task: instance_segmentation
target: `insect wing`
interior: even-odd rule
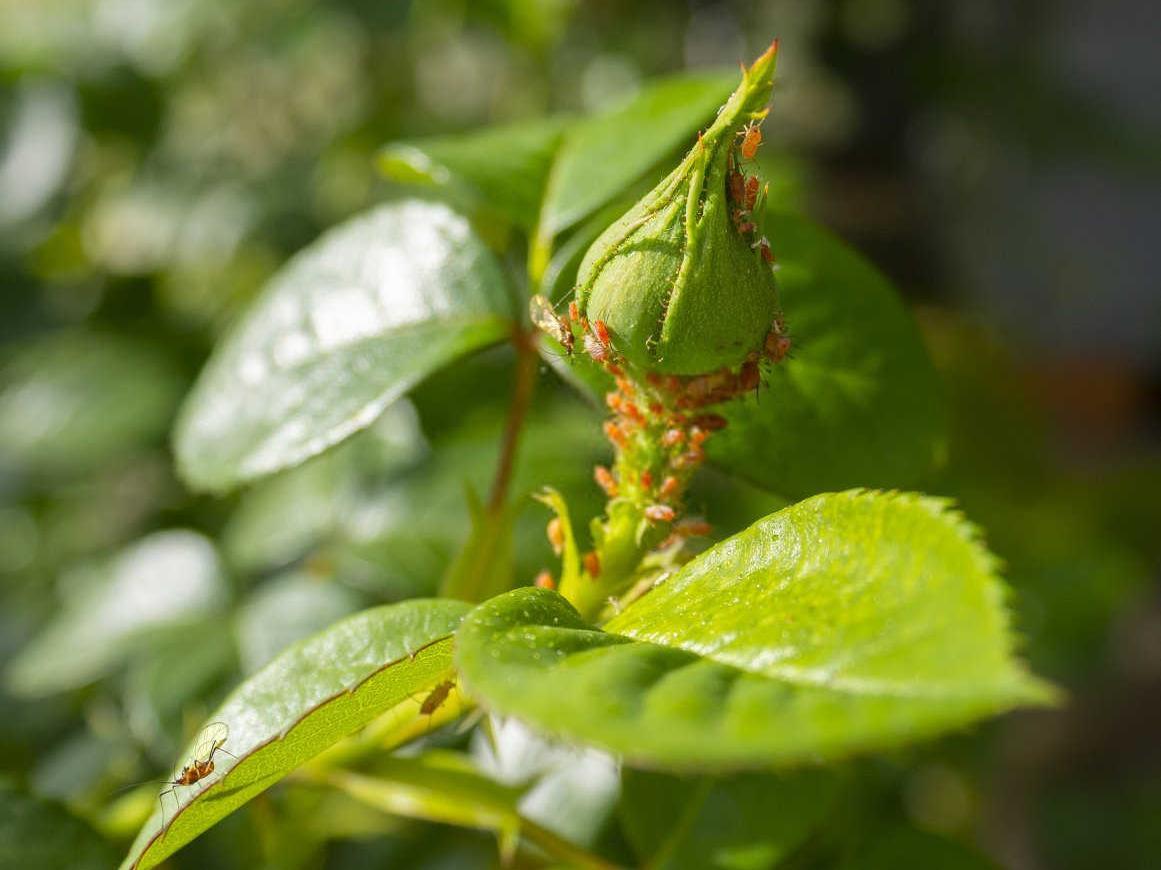
[[[215,751],[225,743],[229,733],[228,726],[222,722],[214,722],[207,726],[200,735],[194,750],[193,761],[203,763],[210,761]]]
[[[534,295],[530,301],[530,317],[535,326],[562,344],[566,343],[565,329],[547,299],[540,295]]]

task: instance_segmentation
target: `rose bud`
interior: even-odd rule
[[[579,269],[576,298],[582,315],[607,329],[612,349],[634,368],[667,374],[693,375],[741,365],[750,353],[761,350],[779,309],[773,270],[757,250],[760,234],[752,222],[761,218],[747,210],[745,167],[742,144],[761,141],[754,132],[771,95],[777,42],[743,74],[743,81],[677,168],[600,236],[589,249]]]

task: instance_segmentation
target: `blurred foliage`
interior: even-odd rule
[[[977,4],[862,0],[695,3],[546,0],[375,2],[368,0],[0,0],[0,588],[0,772],[0,865],[110,867],[155,803],[156,789],[117,792],[162,772],[230,688],[286,644],[356,608],[433,593],[472,530],[468,494],[488,490],[513,372],[508,351],[493,351],[435,374],[373,427],[339,449],[224,500],[191,496],[175,481],[168,441],[175,410],[212,346],[277,267],[331,224],[392,195],[374,169],[383,143],[616,105],[651,75],[737,62],[775,32],[784,43],[769,175],[774,203],[812,210],[857,242],[915,298],[929,302],[923,331],[947,383],[953,432],[944,467],[926,489],[956,498],[1005,562],[1027,656],[1074,696],[1062,712],[1021,717],[897,757],[851,765],[832,813],[849,836],[792,831],[778,844],[758,843],[747,867],[790,848],[794,866],[988,866],[977,848],[1009,866],[1140,866],[1156,854],[1161,612],[1158,601],[1161,456],[1143,415],[1125,417],[1112,448],[1058,417],[1028,375],[1036,360],[954,309],[966,281],[942,246],[1014,140],[1046,165],[1074,159],[1135,177],[1156,172],[1157,134],[1095,101],[1053,70],[1017,63],[1051,26],[1033,2],[978,15]],[[345,795],[287,782],[225,821],[171,860],[174,867],[489,866],[496,846],[481,834],[373,814]],[[609,812],[618,788],[606,757],[557,756],[518,731],[496,727],[494,746],[471,749],[479,768],[522,792],[521,814],[629,864],[656,848],[645,823]],[[586,515],[601,505],[589,469],[605,453],[590,409],[543,369],[515,480],[515,582],[524,583],[549,562],[544,510],[525,496],[548,482]],[[690,500],[725,535],[781,505],[776,498],[707,471]],[[729,812],[732,789],[715,785],[690,828]],[[509,217],[526,220],[521,190],[507,190]],[[757,800],[770,783],[740,783],[741,801]],[[549,129],[524,128],[530,155]]]

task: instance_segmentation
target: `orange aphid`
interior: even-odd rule
[[[594,469],[594,478],[597,483],[609,498],[615,498],[618,493],[618,485],[612,473],[605,466],[597,465]]]
[[[587,551],[584,555],[582,560],[585,572],[592,578],[597,578],[600,574],[601,569],[599,557],[595,551]]]
[[[534,581],[535,587],[552,590],[556,588],[556,583],[550,572],[546,570],[542,570],[537,575]]]
[[[647,490],[652,488],[653,484],[653,474],[647,469],[642,471],[639,478],[641,487]]]
[[[625,434],[614,421],[608,420],[603,425],[603,429],[606,436],[616,447],[623,447],[626,441]]]
[[[674,531],[683,537],[701,537],[709,535],[714,528],[708,523],[700,520],[684,520],[676,526]]]
[[[621,410],[624,415],[636,423],[643,424],[645,420],[644,416],[638,407],[633,403],[629,401],[622,402]]]
[[[606,394],[605,399],[606,404],[612,411],[619,411],[623,400],[621,394],[614,391]]]
[[[764,139],[758,122],[751,122],[738,134],[742,139],[740,150],[742,158],[748,160],[752,160],[755,156],[758,148]]]
[[[557,556],[561,555],[564,545],[564,537],[563,524],[559,517],[555,517],[548,521],[546,528],[546,536],[554,552]]]
[[[670,522],[675,518],[676,514],[675,510],[668,505],[657,504],[647,506],[644,510],[644,517],[651,522]]]
[[[668,499],[676,495],[680,487],[679,480],[673,476],[667,476],[661,485],[659,492],[661,498]]]
[[[673,428],[664,432],[660,439],[662,446],[667,447],[675,446],[683,443],[686,437],[685,433],[682,429]]]
[[[569,303],[568,310],[570,320],[579,324],[581,320],[577,303],[574,301]]]
[[[695,426],[690,429],[690,441],[693,448],[698,449],[709,438],[709,432],[699,427]]]
[[[755,207],[760,186],[760,182],[757,176],[752,176],[746,179],[743,201],[746,210],[752,211]]]

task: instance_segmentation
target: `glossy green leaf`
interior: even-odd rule
[[[209,540],[191,531],[173,530],[153,533],[127,548],[108,562],[74,572],[63,585],[65,598],[58,614],[7,666],[5,677],[10,690],[23,695],[42,695],[79,687],[98,679],[123,662],[136,643],[149,633],[174,631],[222,610],[229,596],[217,553]]]
[[[104,870],[112,865],[114,856],[107,843],[83,822],[58,805],[29,796],[7,783],[0,782],[0,867],[24,870],[57,870],[66,866],[72,870]]]
[[[643,90],[625,104],[579,123],[567,131],[551,171],[540,221],[540,236],[548,239],[583,219],[615,197],[673,151],[691,143],[699,127],[706,125],[737,84],[738,73],[680,76],[661,81]]]
[[[805,770],[782,774],[741,773],[725,778],[679,778],[664,774],[627,769],[623,770],[620,821],[642,864],[658,870],[701,870],[706,867],[727,870],[762,870],[777,865],[823,822],[834,806],[840,778],[826,770]]]
[[[946,424],[943,392],[914,323],[890,283],[866,261],[827,232],[798,217],[771,213],[766,227],[781,268],[778,274],[782,304],[793,345],[790,358],[766,373],[759,394],[720,407],[730,425],[707,443],[709,457],[720,467],[791,499],[853,486],[900,487],[915,483],[932,467],[943,449]]]
[[[495,210],[529,231],[535,225],[549,169],[565,123],[562,119],[550,118],[484,129],[459,135],[391,143],[380,152],[378,166],[385,176],[396,181],[425,184],[447,188],[467,200],[468,207]]]
[[[182,378],[167,358],[146,344],[111,335],[76,331],[59,333],[10,351],[0,366],[0,465],[12,464],[39,472],[78,472],[121,457],[164,433],[183,387]]]
[[[292,647],[241,685],[208,720],[227,724],[230,733],[225,747],[236,759],[220,754],[215,758],[217,768],[205,784],[179,788],[165,799],[164,829],[160,807],[142,829],[122,867],[150,868],[284,776],[392,708],[408,704],[418,718],[422,693],[444,679],[452,663],[452,635],[468,606],[452,601],[414,600],[361,612]],[[196,741],[178,762],[185,765],[193,752]]]
[[[497,261],[473,232],[465,218],[441,203],[406,200],[379,207],[330,231],[291,261],[272,281],[238,327],[216,350],[182,412],[175,441],[180,471],[192,486],[218,490],[302,462],[371,424],[388,405],[429,374],[468,352],[502,339],[512,326],[511,291]]]
[[[708,550],[598,631],[585,623],[563,597],[541,589],[519,589],[479,606],[465,621],[458,635],[458,663],[469,690],[497,712],[518,717],[551,734],[608,748],[643,766],[705,770],[829,759],[931,736],[1020,704],[1047,702],[1053,694],[1013,661],[1002,587],[991,556],[976,540],[974,530],[939,501],[911,495],[850,492],[822,495],[782,510]]]

